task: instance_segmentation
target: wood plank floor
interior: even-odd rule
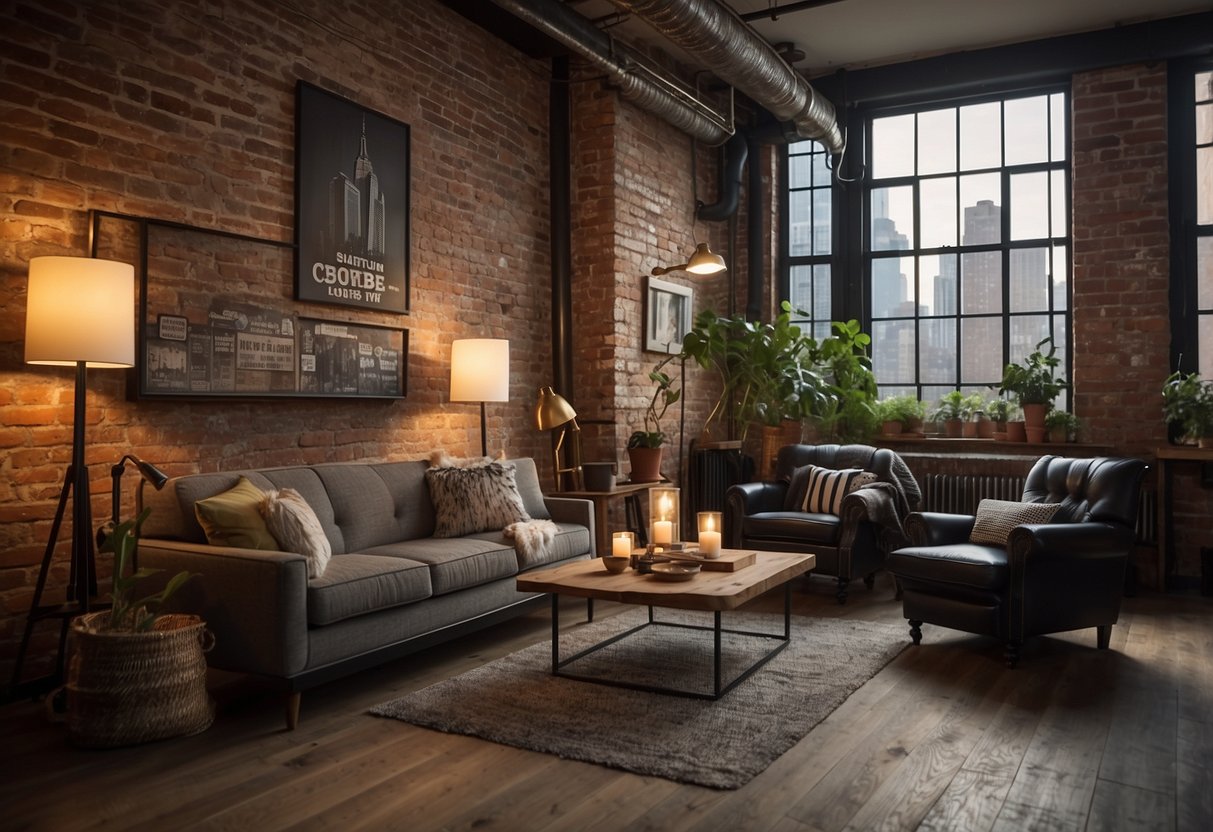
[[[994,641],[927,626],[921,647],[907,649],[805,738],[744,788],[729,792],[672,783],[368,716],[369,707],[549,637],[546,611],[306,693],[299,729],[284,731],[280,699],[248,678],[212,674],[220,711],[214,726],[202,735],[125,749],[88,751],[68,747],[62,725],[50,723],[38,703],[15,703],[0,709],[4,770],[0,785],[0,830],[430,830],[759,830],[837,832],[844,830],[1213,830],[1213,598],[1147,595],[1127,600],[1109,652],[1094,650],[1094,630],[1030,640],[1018,670],[1006,670]],[[858,585],[845,608],[834,604],[832,582],[820,578],[796,585],[795,613],[902,622],[889,580],[882,577],[871,592]],[[768,594],[748,608],[778,610],[782,598]],[[600,618],[622,608],[600,603]],[[570,609],[566,626],[580,626]]]

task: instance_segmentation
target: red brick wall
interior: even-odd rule
[[[304,79],[411,125],[411,314],[405,317],[294,303],[289,266],[278,277],[278,298],[284,311],[409,328],[408,396],[404,401],[127,401],[124,372],[99,370],[89,374],[88,457],[97,519],[110,514],[108,466],[128,449],[178,475],[204,469],[355,459],[420,458],[439,446],[459,455],[479,451],[478,408],[447,402],[450,341],[463,336],[509,337],[512,345],[511,401],[489,408],[490,447],[546,459],[546,440],[530,426],[535,389],[550,378],[549,228],[547,178],[547,62],[530,60],[434,0],[385,5],[354,0],[309,3],[311,18],[250,0],[210,4],[133,0],[121,3],[7,3],[0,35],[0,101],[6,115],[0,121],[0,468],[0,675],[8,677],[70,450],[73,375],[67,370],[28,366],[22,360],[27,261],[38,254],[86,254],[85,212],[91,208],[138,214],[288,241],[294,237],[294,108],[296,79]],[[61,598],[68,547],[60,546],[49,599]],[[53,652],[53,624],[40,626],[35,659]],[[135,475],[127,475],[124,514],[131,513]]]

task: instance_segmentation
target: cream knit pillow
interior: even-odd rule
[[[331,545],[315,512],[297,490],[290,488],[268,491],[261,503],[260,510],[269,530],[283,551],[301,554],[308,559],[308,578],[318,578],[323,574],[332,555]]]

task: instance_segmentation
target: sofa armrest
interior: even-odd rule
[[[1008,540],[1008,547],[1013,556],[1027,557],[1037,561],[1056,561],[1118,559],[1127,557],[1132,547],[1133,533],[1131,529],[1113,524],[1089,521],[1077,523],[1041,524],[1024,524],[1013,529]]]
[[[588,530],[591,545],[587,553],[593,555],[597,532],[594,517],[594,502],[585,499],[545,496],[544,500],[553,521],[560,523],[565,523],[585,526]]]
[[[174,598],[174,608],[200,615],[215,636],[216,643],[207,660],[211,665],[221,669],[289,678],[306,668],[308,659],[307,594],[308,582],[306,557],[296,553],[230,548],[147,538],[140,540],[138,554],[140,567],[166,570],[163,579],[183,570],[199,575],[185,584]]]

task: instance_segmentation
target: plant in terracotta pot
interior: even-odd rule
[[[913,430],[921,425],[925,412],[925,405],[913,395],[898,395],[883,399],[876,404],[876,415],[882,426],[882,431],[885,436],[896,435]]]
[[[1073,442],[1080,427],[1080,420],[1074,415],[1066,411],[1054,409],[1046,415],[1045,420],[1049,441],[1053,443]]]
[[[1195,442],[1202,448],[1213,448],[1213,381],[1202,381],[1198,373],[1185,373],[1178,371],[1167,377],[1162,388],[1164,417],[1184,442]]]
[[[958,390],[953,390],[940,397],[937,408],[934,413],[934,420],[943,424],[945,438],[960,438],[963,433],[963,426],[968,414],[967,409],[970,404],[965,394]]]
[[[643,417],[643,428],[632,433],[626,445],[631,466],[631,480],[635,482],[651,482],[660,480],[663,446],[667,438],[661,427],[661,420],[672,405],[678,402],[682,391],[675,389],[672,376],[664,370],[676,356],[670,356],[662,360],[647,376],[656,386]]]
[[[991,436],[996,440],[1005,440],[1007,436],[1007,423],[1011,414],[1012,406],[1009,400],[1001,397],[994,397],[986,401],[984,409],[993,426]]]
[[[1028,442],[1043,442],[1045,432],[1044,417],[1061,391],[1068,387],[1068,383],[1056,374],[1060,361],[1051,337],[1046,337],[1036,344],[1034,351],[1025,358],[1023,363],[1014,363],[1006,365],[999,390],[999,394],[1012,393],[1023,411]]]
[[[992,424],[984,412],[985,402],[984,397],[979,393],[973,393],[964,398],[962,434],[965,438],[975,438],[980,437],[989,438],[992,433]]]

